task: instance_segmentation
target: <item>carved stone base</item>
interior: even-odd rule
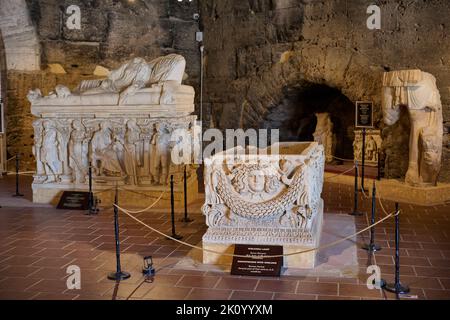
[[[129,208],[146,208],[159,198],[163,191],[167,190],[163,197],[155,207],[170,207],[170,186],[127,186],[119,183],[119,198],[119,205]],[[59,183],[57,184],[32,184],[33,194],[33,203],[48,204],[57,205],[64,191],[90,191],[86,185],[64,184]],[[114,199],[115,190],[108,190],[115,187],[112,185],[108,185],[94,184],[94,195],[101,201],[100,206],[106,208],[112,206]],[[188,188],[187,196],[188,204],[194,202],[198,196],[198,183],[197,176],[194,172],[188,179],[187,189]],[[183,183],[175,185],[174,190],[175,208],[178,209],[184,208],[184,192]]]
[[[279,245],[283,246],[283,254],[289,254],[308,250],[319,246],[323,223],[323,201],[322,201],[317,213],[316,219],[312,229],[310,241],[303,241],[299,238],[279,237],[275,237],[269,236],[269,230],[265,231],[266,235],[259,237],[259,232],[264,233],[264,230],[256,230],[254,237],[244,230],[241,231],[242,234],[236,234],[233,238],[240,237],[248,240],[238,244]],[[316,251],[311,251],[305,253],[284,257],[284,268],[305,269],[311,269],[315,267],[316,259]],[[214,234],[214,229],[210,228],[203,238],[203,249],[229,254],[233,254],[235,243],[218,242],[214,242],[210,240],[220,235]],[[233,258],[230,256],[203,251],[203,263],[216,265],[231,266]]]

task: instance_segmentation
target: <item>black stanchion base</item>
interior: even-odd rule
[[[187,218],[183,218],[179,220],[181,221],[179,222],[189,223],[194,221],[194,219]]]
[[[127,272],[121,271],[123,272],[118,272],[110,273],[108,276],[108,278],[109,280],[120,281],[128,279],[132,276]]]
[[[98,215],[98,214],[100,210],[98,209],[91,209],[87,211],[86,215]]]
[[[13,195],[13,197],[24,197],[24,195],[22,194],[17,194]]]
[[[385,290],[392,293],[401,294],[406,294],[410,293],[410,288],[407,286],[405,286],[400,283],[397,285],[394,283],[389,284],[385,282],[383,283],[385,284],[381,287]]]
[[[349,213],[349,215],[354,216],[362,216],[365,214],[361,212],[356,212],[358,211]]]
[[[376,252],[381,251],[382,247],[376,244],[364,244],[361,248],[367,251],[372,252]]]
[[[171,236],[173,239],[180,240],[184,237],[183,236],[175,234],[172,234]],[[173,240],[170,238],[165,238],[168,240]]]

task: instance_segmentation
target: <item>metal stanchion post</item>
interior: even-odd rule
[[[23,197],[24,195],[19,192],[19,165],[20,167],[19,159],[19,155],[17,152],[15,161],[16,171],[16,191],[15,195],[12,196],[14,197]]]
[[[89,186],[89,205],[88,203],[89,209],[88,214],[98,214],[99,210],[95,205],[94,201],[95,201],[94,197],[92,179],[92,166],[93,165],[89,164],[88,172]]]
[[[381,153],[382,152],[378,151],[377,164],[377,180],[380,181],[381,179]]]
[[[355,164],[355,172],[354,191],[354,207],[353,212],[350,213],[350,215],[356,216],[360,216],[364,214],[358,211],[358,199],[359,195],[358,184],[358,162],[356,159]]]
[[[361,248],[370,252],[376,252],[381,250],[381,248],[379,245],[375,244],[375,236],[374,231],[375,233],[375,227],[373,226],[370,230],[370,243],[368,244],[364,244]],[[372,201],[372,210],[371,221],[371,225],[375,224],[375,220],[376,202],[376,184],[374,180],[373,184]]]
[[[172,233],[171,237],[175,239],[179,240],[183,238],[181,235],[177,235],[176,233],[175,224],[175,217],[174,198],[174,178],[172,174],[170,179],[171,197],[171,217],[172,229]]]
[[[184,212],[184,218],[183,218],[179,221],[183,222],[188,223],[195,221],[194,220],[189,218],[188,215],[187,195],[187,177],[186,166],[184,166]]]
[[[116,184],[116,186],[114,204],[115,204],[114,209],[114,214],[115,232],[116,254],[116,272],[111,273],[108,275],[108,279],[118,281],[125,280],[131,277],[131,276],[128,272],[122,271],[121,267],[120,254],[120,249],[119,230],[118,211],[119,211],[117,207],[118,203],[118,188]]]
[[[362,159],[361,184],[362,191],[366,191],[365,186],[365,166],[366,148],[366,128],[363,128],[363,132],[362,151]]]
[[[400,263],[399,244],[400,240],[399,219],[399,205],[397,202],[395,206],[396,207],[395,224],[395,283],[391,284],[387,284],[386,282],[382,280],[383,286],[384,289],[389,292],[395,293],[398,300],[400,294],[408,294],[410,291],[409,287],[401,284],[400,279]]]

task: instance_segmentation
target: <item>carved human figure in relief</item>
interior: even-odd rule
[[[428,73],[417,70],[404,70],[385,73],[383,77],[383,110],[384,120],[387,125],[393,125],[399,120],[402,107],[406,107],[409,113],[411,126],[409,149],[409,165],[405,180],[408,184],[416,186],[431,186],[436,185],[441,166],[443,135],[443,124],[442,105],[439,91],[436,84],[436,80],[434,76]]]
[[[112,71],[106,79],[102,80],[87,80],[82,82],[75,91],[75,93],[86,95],[109,93],[120,93],[119,105],[125,103],[128,96],[134,95],[139,90],[148,86],[157,87],[161,88],[161,104],[170,103],[172,94],[175,88],[181,85],[183,78],[186,65],[186,62],[183,56],[175,54],[169,54],[169,55],[157,58],[147,63],[143,58],[134,58],[117,69]]]
[[[37,169],[36,172],[36,176],[40,177],[45,175],[45,170],[44,165],[42,161],[41,155],[41,150],[43,143],[43,131],[42,122],[41,120],[37,120],[33,122],[34,132],[35,132],[34,137],[34,145],[32,149],[32,152],[36,160]]]
[[[151,145],[152,143],[152,156],[151,167],[152,183],[154,184],[161,185],[159,184],[166,185],[168,182],[168,175],[170,164],[171,159],[170,154],[171,135],[169,130],[165,124],[157,123],[155,126],[155,133],[152,138]]]
[[[316,130],[314,134],[314,141],[318,142],[318,143],[323,145],[325,150],[326,162],[333,162],[334,149],[335,147],[333,131],[333,124],[330,117],[329,113],[316,113],[317,123]]]
[[[86,183],[86,177],[89,164],[88,161],[88,154],[89,138],[86,132],[86,129],[80,119],[78,119],[73,121],[73,130],[71,134],[69,145],[69,164],[72,169],[74,181],[77,183]]]
[[[120,142],[117,141],[112,130],[110,121],[105,121],[100,123],[100,130],[95,133],[92,139],[91,146],[91,161],[97,176],[118,176],[122,175],[123,171],[118,155],[121,150],[120,146]]]
[[[258,164],[259,165],[243,165],[235,167],[233,171],[235,175],[232,181],[232,184],[235,190],[242,196],[247,197],[252,200],[263,200],[277,191],[280,185],[278,176],[262,166]]]
[[[378,149],[377,144],[373,136],[370,135],[368,138],[366,150],[366,158],[368,161],[377,162],[378,160]]]
[[[127,123],[127,129],[125,134],[124,159],[125,169],[128,177],[127,178],[129,184],[138,185],[138,167],[141,167],[142,163],[141,156],[142,141],[140,137],[141,131],[135,120],[129,120]]]
[[[44,127],[44,131],[40,157],[44,167],[47,176],[46,183],[59,182],[59,177],[62,173],[62,164],[59,153],[59,149],[60,143],[58,133],[54,125],[51,121],[45,121],[43,125]]]

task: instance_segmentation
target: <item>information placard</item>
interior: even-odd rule
[[[272,256],[283,255],[283,246],[251,245],[235,245],[235,255],[246,256],[252,256],[252,258],[234,257],[231,270],[231,275],[260,276],[268,276],[275,277],[280,276],[283,263],[283,257],[276,258],[261,258],[267,256]],[[262,257],[260,258],[253,258],[253,256],[258,257]]]
[[[373,115],[373,102],[362,101],[358,101],[357,103],[356,101],[356,114],[355,127],[360,128],[373,128],[374,125],[373,120],[374,122]]]
[[[89,192],[66,191],[65,191],[62,196],[56,209],[77,210],[88,210],[89,208]]]

